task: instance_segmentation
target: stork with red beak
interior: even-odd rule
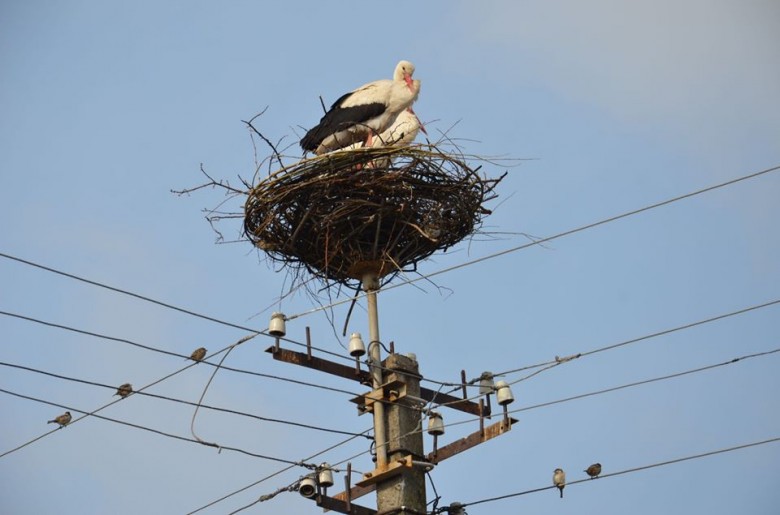
[[[314,151],[317,155],[340,149],[362,141],[366,147],[374,146],[374,137],[391,127],[401,113],[412,105],[417,98],[420,88],[420,80],[412,80],[414,65],[408,61],[400,61],[396,67],[392,80],[380,80],[369,83],[339,98],[322,118],[318,125],[309,130],[299,143],[304,151]]]

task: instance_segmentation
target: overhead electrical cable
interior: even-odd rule
[[[772,350],[745,355],[721,362],[675,373],[595,391],[525,407],[508,410],[506,414],[512,414],[593,396],[642,385],[680,377],[721,367],[750,359],[768,356],[774,354],[780,353],[780,347]],[[478,423],[480,417],[471,417],[464,420],[443,424],[444,428],[457,426],[472,423]],[[421,427],[391,440],[386,443],[388,446],[405,438],[426,431]],[[338,466],[370,452],[364,451],[333,463],[334,466]],[[496,417],[502,413],[495,413]],[[439,404],[440,407],[447,404]]]
[[[354,436],[364,436],[370,439],[370,437],[362,434],[328,428],[297,422],[261,416],[245,412],[203,404],[199,404],[201,408],[251,418],[262,421],[276,423],[293,426],[330,433]],[[36,373],[56,378],[93,386],[97,386],[111,390],[115,390],[117,386],[71,377],[21,365],[3,362],[0,362],[0,366],[4,366]],[[180,399],[141,391],[143,392],[132,392],[131,396],[136,394],[149,397],[192,406],[197,406],[197,403]]]
[[[773,354],[780,353],[780,347],[772,350],[737,357],[729,360],[665,375],[603,389],[575,395],[568,397],[519,408],[512,409],[507,411],[508,414],[513,414],[572,401],[634,387],[693,374],[725,366],[755,358],[768,356]],[[478,422],[479,418],[467,418],[469,419],[444,424],[444,428],[465,424]]]
[[[742,176],[688,193],[626,212],[585,225],[558,233],[554,235],[537,240],[455,265],[427,274],[384,287],[380,292],[385,292],[409,284],[429,279],[432,277],[525,249],[536,246],[609,223],[654,209],[705,193],[780,170],[780,165]],[[301,317],[353,301],[351,297],[293,315],[285,316],[289,320]],[[363,293],[353,298],[363,298],[367,295]]]
[[[136,342],[127,339],[110,336],[80,329],[60,324],[49,322],[34,318],[4,311],[0,311],[0,315],[6,316],[76,333],[116,342],[127,344],[147,350],[181,358],[188,359],[188,355],[181,354],[161,349]],[[219,368],[233,372],[245,374],[292,383],[310,387],[344,394],[357,397],[357,393],[341,389],[280,376],[222,365]],[[204,359],[200,362],[213,367],[219,366]],[[253,332],[251,336],[255,336],[260,333]]]
[[[198,364],[198,362],[193,362],[150,383],[134,391],[141,392],[174,376]],[[80,421],[101,411],[115,404],[124,400],[124,398],[120,397],[90,412],[84,412],[85,414],[80,417],[72,419],[69,423],[68,427],[72,426]],[[205,357],[204,359],[210,358],[221,354],[237,346],[242,344],[256,336],[256,334],[251,334],[241,338],[234,343]],[[25,447],[36,441],[37,441],[57,431],[53,430],[43,434],[27,442],[7,451],[0,455],[1,458]]]
[[[267,460],[299,466],[307,466],[298,462],[281,458],[251,452],[243,449],[234,447],[204,443],[194,439],[177,435],[137,424],[78,409],[65,405],[26,395],[0,388],[0,392],[16,397],[41,403],[57,407],[78,413],[82,413],[86,416],[92,416],[96,418],[120,424],[175,439],[199,444],[217,448],[221,451],[226,450],[238,452],[250,456]],[[69,426],[63,426],[52,430],[44,435],[47,435]],[[0,454],[0,458],[20,448]],[[38,440],[29,441],[25,446]],[[309,468],[316,468],[312,464]]]
[[[244,491],[292,469],[295,466],[291,465],[268,475],[258,480],[221,497],[186,514],[187,515],[192,515],[205,509],[210,507]],[[351,437],[301,460],[301,462],[308,462],[320,456],[353,440],[358,437]],[[361,434],[366,434],[373,429],[368,429]],[[254,505],[262,499],[262,497],[251,504]]]
[[[226,326],[254,333],[271,338],[277,338],[264,331],[226,321],[183,308],[142,295],[63,271],[28,260],[11,255],[6,253],[0,252],[1,257],[37,268],[98,287],[129,296],[189,315]],[[329,354],[344,359],[352,360],[352,358],[324,349],[312,346],[312,348],[324,353]],[[278,339],[299,346],[305,346],[307,344],[284,337]]]
[[[692,455],[636,467],[611,473],[605,473],[598,476],[597,480],[633,473],[645,470],[703,458],[711,456],[768,444],[773,443],[780,442],[780,436],[768,439]],[[557,486],[551,485],[513,493],[459,504],[463,508],[480,504],[493,502],[505,499],[553,489]],[[566,486],[593,481],[590,477],[566,482]],[[444,507],[437,510],[434,514],[444,513],[449,511],[449,507]]]

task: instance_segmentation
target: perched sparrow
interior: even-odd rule
[[[63,414],[58,416],[54,419],[47,422],[48,423],[57,423],[60,427],[64,427],[70,423],[72,418],[70,413],[71,412],[67,411]]]
[[[201,347],[192,352],[192,353],[190,357],[193,361],[199,362],[203,360],[203,359],[206,355],[207,351],[205,347]]]
[[[560,497],[563,498],[563,490],[566,484],[565,473],[562,469],[558,468],[554,470],[553,478],[553,482],[556,487],[560,490]]]
[[[584,471],[592,478],[596,478],[595,477],[599,476],[602,470],[602,467],[600,463],[596,463],[591,465]]]
[[[118,388],[114,396],[118,395],[124,398],[131,394],[133,392],[132,385],[129,383],[125,383],[118,387]]]

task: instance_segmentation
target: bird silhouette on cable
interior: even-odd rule
[[[563,496],[563,492],[566,482],[565,476],[565,472],[559,468],[555,468],[553,476],[553,484],[559,489],[561,499]]]
[[[129,383],[125,383],[118,387],[118,388],[114,396],[118,395],[124,398],[130,395],[133,391],[132,385]]]
[[[52,420],[50,420],[46,423],[55,423],[59,424],[60,429],[61,428],[67,425],[71,422],[72,418],[70,411],[66,411],[65,413],[56,417]]]
[[[601,464],[599,463],[595,463],[591,465],[584,471],[590,476],[591,479],[598,477],[601,474],[602,468]]]
[[[190,359],[197,362],[201,362],[204,358],[206,356],[207,350],[206,348],[202,347],[201,347],[192,352],[192,353],[189,359]]]

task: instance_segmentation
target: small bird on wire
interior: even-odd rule
[[[555,468],[553,476],[553,484],[559,489],[561,499],[563,496],[563,492],[566,482],[565,476],[565,472],[559,468]]]
[[[595,478],[599,476],[602,470],[602,467],[600,463],[595,463],[591,465],[584,471],[590,476],[591,479]]]
[[[189,359],[191,359],[194,361],[199,362],[203,360],[206,355],[207,351],[205,347],[201,347],[192,352],[192,353]]]
[[[118,395],[124,398],[130,395],[133,391],[132,385],[129,383],[125,383],[118,387],[118,388],[114,396]]]
[[[50,420],[46,423],[55,423],[59,424],[60,428],[65,426],[70,423],[72,418],[70,413],[71,412],[67,411],[63,414],[58,416],[52,420]]]

